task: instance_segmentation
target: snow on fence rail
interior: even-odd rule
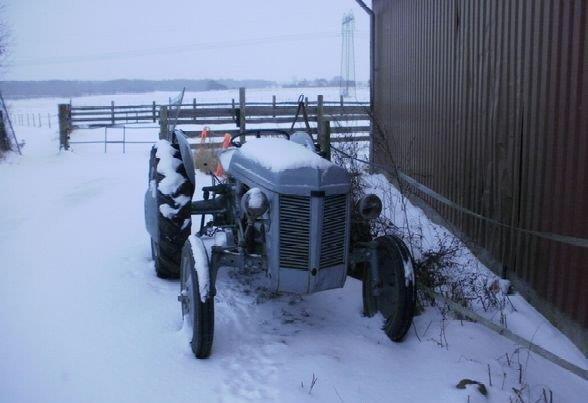
[[[327,130],[331,142],[356,141],[369,141],[371,129],[370,118],[370,107],[369,102],[347,101],[342,97],[338,100],[324,100],[320,94],[315,101],[305,98],[303,102],[304,107],[301,111],[299,102],[276,102],[276,95],[272,96],[272,102],[246,102],[245,89],[241,88],[239,92],[239,100],[222,103],[197,103],[195,98],[192,103],[181,103],[175,126],[182,126],[188,137],[196,138],[200,136],[202,128],[209,125],[212,139],[222,137],[226,134],[243,134],[245,130],[252,128],[283,128],[290,125],[297,118],[298,123],[309,122],[307,130],[321,138]],[[109,127],[118,127],[135,124],[159,123],[160,138],[165,137],[173,118],[170,112],[171,105],[159,105],[155,102],[144,105],[116,105],[112,101],[110,105],[96,106],[76,106],[69,104],[60,104],[58,110],[60,133],[60,148],[68,149],[71,143],[85,143],[85,141],[69,141],[72,133],[75,129],[94,128],[105,128],[105,140],[92,142],[109,144],[106,133]],[[203,145],[194,143],[195,148]],[[330,122],[336,123],[332,128]]]

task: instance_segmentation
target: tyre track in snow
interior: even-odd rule
[[[243,284],[247,279],[247,273],[239,273],[238,269],[221,268],[227,273],[221,273],[218,280],[218,292],[215,300],[218,320],[217,332],[227,336],[218,338],[217,343],[222,343],[226,346],[232,346],[232,351],[222,359],[221,365],[228,370],[224,377],[225,393],[243,398],[249,401],[268,401],[276,399],[276,393],[271,386],[275,381],[275,376],[278,368],[271,356],[267,346],[268,342],[267,337],[258,333],[258,314],[255,299],[243,291],[247,286]],[[260,277],[258,273],[255,277]]]

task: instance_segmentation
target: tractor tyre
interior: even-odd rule
[[[163,150],[154,146],[151,153],[152,163],[150,167],[150,180],[155,180],[156,197],[158,209],[157,214],[158,239],[152,239],[151,246],[155,264],[155,270],[158,277],[167,279],[179,277],[182,248],[191,231],[191,221],[190,204],[194,191],[194,187],[188,177],[177,145],[168,143]],[[166,178],[165,171],[159,169],[162,164],[162,159],[168,159],[164,164],[168,166],[175,166],[175,172],[181,180],[177,182],[177,187],[167,192],[163,192],[160,185]]]
[[[188,326],[191,348],[196,358],[200,359],[209,358],[211,351],[213,342],[214,330],[214,298],[210,292],[203,299],[200,290],[200,285],[191,242],[188,238],[182,252],[180,284],[180,299],[184,322],[184,326]],[[196,242],[201,242],[201,239],[195,239]],[[204,269],[208,270],[208,266]]]
[[[377,299],[372,293],[370,289],[372,282],[372,275],[370,269],[370,265],[366,263],[361,263],[357,265],[360,271],[361,269],[363,274],[362,279],[362,292],[363,312],[364,316],[372,317],[378,312]]]
[[[380,280],[378,285],[380,289],[379,295],[373,295],[371,285],[371,274],[369,264],[365,266],[363,281],[363,290],[364,313],[369,316],[377,311],[381,312],[385,320],[384,331],[393,342],[401,342],[411,326],[415,310],[416,300],[416,289],[413,270],[414,264],[409,250],[401,239],[393,236],[382,236],[375,239],[377,247]]]

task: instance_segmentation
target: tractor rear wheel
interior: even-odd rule
[[[202,298],[196,265],[190,240],[185,243],[182,253],[180,284],[180,300],[184,322],[184,326],[188,326],[191,339],[191,348],[197,359],[209,358],[211,352],[214,332],[214,297],[209,294]],[[198,238],[196,242],[202,242]],[[208,270],[208,266],[204,269]]]
[[[365,264],[362,289],[363,293],[364,312],[367,316],[371,316],[379,310],[385,318],[384,331],[393,342],[401,342],[409,329],[414,315],[416,300],[416,291],[412,257],[408,249],[402,240],[394,236],[383,236],[375,239],[379,265],[378,272],[380,281],[374,286],[379,290],[378,295],[374,295],[372,281],[372,276],[369,264]]]
[[[161,278],[178,278],[180,273],[180,263],[182,248],[191,231],[191,223],[190,204],[194,190],[194,186],[189,179],[177,145],[161,141],[151,150],[149,177],[156,197],[158,237],[151,240],[151,247],[157,276]]]

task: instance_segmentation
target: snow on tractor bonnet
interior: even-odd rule
[[[255,268],[265,272],[269,291],[306,294],[344,287],[348,274],[362,279],[364,313],[369,316],[381,311],[385,319],[384,331],[392,341],[401,341],[411,325],[415,307],[416,293],[411,254],[402,240],[393,236],[382,236],[373,239],[365,229],[381,213],[382,203],[376,195],[367,195],[355,206],[351,193],[351,181],[347,170],[324,158],[311,136],[305,133],[276,129],[248,130],[244,135],[257,137],[241,145],[238,135],[231,136],[229,148],[221,151],[218,159],[226,175],[220,179],[213,175],[213,185],[202,187],[203,200],[192,201],[196,187],[194,158],[185,134],[180,130],[173,130],[168,140],[162,140],[153,147],[149,163],[149,187],[145,195],[145,218],[157,275],[163,278],[180,278],[181,287],[179,296],[184,324],[190,327],[192,350],[197,358],[207,358],[211,353],[214,329],[214,312],[215,280],[221,267]],[[203,238],[220,232],[224,233],[225,244],[206,248]],[[200,216],[201,226],[195,235],[191,235],[192,216]],[[359,241],[352,234],[367,234]]]

